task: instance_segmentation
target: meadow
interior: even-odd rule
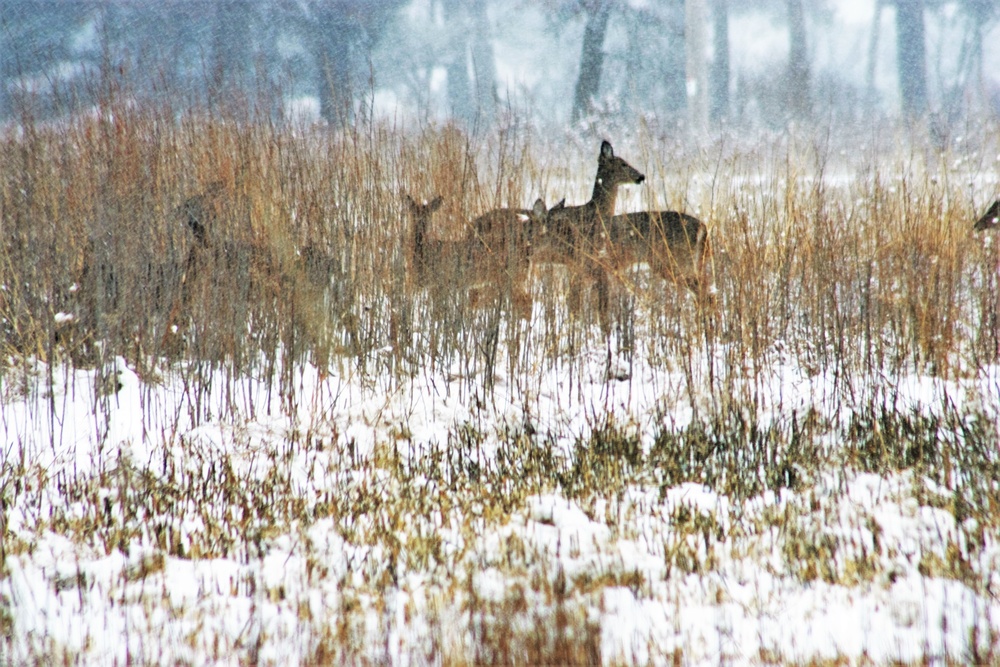
[[[24,119],[0,133],[0,447],[0,664],[368,664],[842,664],[995,663],[1000,649],[1000,242],[971,226],[997,194],[997,120],[969,122],[966,133],[936,145],[920,127],[885,124],[841,133],[742,136],[732,132],[693,144],[647,124],[606,138],[647,180],[619,189],[618,212],[674,208],[700,217],[711,233],[714,306],[637,266],[611,272],[610,326],[602,327],[591,298],[571,309],[566,294],[575,267],[533,261],[527,317],[508,271],[482,280],[445,256],[417,280],[405,197],[443,199],[429,232],[438,241],[459,240],[474,217],[497,207],[529,208],[536,197],[578,205],[589,199],[601,137],[545,134],[514,118],[487,136],[472,136],[452,126],[365,124],[339,130],[107,102],[91,114],[53,124]],[[185,222],[187,201],[210,192],[212,216],[202,243]]]

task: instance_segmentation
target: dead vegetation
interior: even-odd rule
[[[30,531],[4,535],[2,557],[29,553],[48,531],[103,554],[145,544],[153,553],[123,570],[122,581],[159,582],[170,560],[263,559],[279,534],[301,537],[303,580],[337,592],[336,624],[315,612],[305,591],[285,590],[250,574],[231,583],[233,595],[290,605],[314,633],[300,641],[307,662],[366,661],[391,632],[384,605],[408,574],[430,579],[414,660],[453,664],[520,663],[594,664],[602,657],[595,613],[610,588],[650,597],[659,578],[614,564],[568,576],[517,532],[505,532],[499,546],[486,540],[515,521],[548,525],[527,510],[533,498],[554,494],[624,540],[644,502],[654,509],[662,579],[717,572],[725,555],[763,549],[757,536],[778,534],[771,559],[791,581],[847,586],[892,581],[896,574],[874,517],[858,518],[856,543],[827,527],[851,473],[908,479],[917,502],[955,519],[957,537],[942,548],[922,544],[920,571],[961,582],[977,593],[991,594],[990,573],[979,558],[998,532],[996,435],[983,399],[922,414],[901,406],[902,380],[914,374],[956,383],[978,377],[999,360],[997,245],[971,232],[976,213],[964,185],[973,158],[960,154],[918,159],[889,152],[832,160],[833,147],[766,144],[696,153],[650,136],[630,156],[648,175],[643,192],[581,225],[573,207],[523,208],[536,198],[582,200],[559,184],[591,182],[593,145],[565,155],[537,136],[474,140],[450,125],[405,132],[361,125],[342,133],[319,129],[299,131],[202,115],[172,116],[109,102],[109,109],[56,126],[26,124],[0,137],[0,316],[4,402],[13,402],[32,391],[34,367],[106,370],[120,356],[146,383],[179,372],[194,427],[218,420],[244,424],[258,416],[237,398],[241,380],[252,376],[277,395],[294,425],[267,449],[234,428],[232,448],[255,456],[250,476],[230,454],[179,434],[161,433],[164,448],[148,461],[123,460],[91,475],[53,479],[29,461],[4,458],[0,500],[36,522]],[[416,441],[403,423],[366,452],[324,415],[301,429],[297,406],[339,399],[303,395],[299,368],[351,377],[386,394],[420,376],[483,413],[495,407],[497,376],[520,401],[521,423],[450,425],[446,441]],[[593,355],[607,360],[603,383],[640,387],[634,367],[668,369],[673,385],[651,389],[676,398],[651,426],[596,403],[583,432],[546,431],[536,419],[538,378],[554,369],[566,379],[561,400],[581,402]],[[736,504],[791,493],[787,507],[728,518],[669,500],[675,487],[698,484]],[[777,367],[823,383],[814,410],[782,402]],[[305,531],[326,524],[354,559],[350,575],[330,568],[335,549],[312,545]],[[473,578],[492,567],[507,580],[503,595],[486,600]],[[712,309],[688,292],[694,268],[715,283]],[[200,649],[252,662],[255,648],[242,644]],[[94,583],[82,572],[53,585],[83,594]],[[649,660],[685,660],[682,646],[642,651]],[[678,210],[674,216],[625,217],[638,197],[646,211]],[[972,642],[988,661],[996,659],[996,636]],[[37,660],[73,658],[56,647],[38,644]],[[580,292],[597,283],[598,308],[582,308]],[[42,490],[66,502],[42,516]],[[604,249],[597,223],[610,220],[610,246]],[[0,606],[0,626],[7,637],[15,622]],[[690,250],[658,256],[649,243]],[[687,425],[672,426],[675,411],[694,414]],[[456,599],[462,614],[458,620],[442,612]],[[710,187],[692,176],[714,173]]]

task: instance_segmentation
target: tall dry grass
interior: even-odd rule
[[[262,558],[270,536],[328,519],[348,543],[373,547],[362,586],[344,586],[336,622],[318,624],[319,637],[302,639],[318,662],[368,658],[361,596],[378,601],[395,587],[397,572],[446,572],[437,596],[464,599],[464,645],[432,644],[429,656],[451,664],[502,662],[592,663],[600,653],[600,630],[587,613],[605,586],[647,588],[641,571],[566,577],[510,539],[494,557],[515,584],[501,601],[477,599],[470,562],[444,548],[434,518],[454,519],[471,535],[486,533],[539,494],[557,493],[582,505],[621,503],[627,489],[699,482],[737,501],[786,488],[804,494],[828,470],[914,471],[954,492],[949,511],[996,531],[996,431],[984,416],[946,405],[937,417],[910,413],[895,401],[907,374],[967,378],[998,362],[998,243],[970,231],[979,204],[994,197],[969,184],[994,167],[982,156],[999,152],[988,129],[947,151],[924,150],[920,135],[890,130],[858,151],[844,140],[766,138],[693,147],[649,134],[616,149],[648,179],[623,195],[619,209],[678,209],[701,216],[712,232],[717,308],[701,308],[687,291],[651,278],[640,267],[614,274],[611,331],[603,335],[597,313],[567,308],[564,268],[535,266],[533,319],[519,318],[503,275],[479,295],[461,262],[438,261],[426,285],[407,270],[411,232],[403,196],[444,198],[429,233],[439,240],[461,240],[474,216],[497,206],[526,207],[537,196],[578,205],[589,197],[600,141],[541,136],[512,124],[492,137],[472,137],[449,125],[407,129],[361,124],[346,130],[298,127],[208,112],[140,108],[110,94],[93,114],[44,125],[27,117],[0,132],[0,381],[4,401],[12,394],[10,366],[42,358],[51,375],[62,366],[103,368],[120,355],[150,383],[166,368],[182,379],[195,422],[247,410],[246,396],[211,391],[220,378],[259,377],[283,397],[291,414],[300,398],[294,369],[307,362],[379,388],[420,376],[457,382],[467,402],[488,401],[497,376],[528,398],[545,370],[564,372],[568,392],[579,395],[594,357],[608,358],[608,381],[644,382],[633,370],[641,364],[673,370],[696,415],[688,427],[673,429],[667,413],[646,434],[595,409],[591,433],[540,433],[531,422],[536,407],[525,398],[523,426],[498,426],[488,417],[450,429],[447,442],[419,442],[403,455],[390,436],[366,458],[337,436],[338,424],[311,424],[268,452],[264,479],[240,479],[224,449],[163,448],[162,462],[120,460],[106,470],[54,479],[22,460],[3,459],[0,495],[42,526],[99,551],[148,544],[154,553],[135,578],[156,577],[169,558]],[[846,543],[828,549],[823,536],[789,524],[787,513],[773,518],[785,569],[799,581],[871,582],[878,566],[845,573]],[[673,508],[677,542],[663,547],[670,572],[704,574],[759,526],[744,526],[727,537],[713,516]],[[812,410],[776,404],[773,384],[785,371],[822,379],[823,403],[845,413],[839,425]],[[934,570],[986,591],[990,573],[976,569],[976,541]],[[218,191],[202,244],[186,226],[182,205],[194,195]],[[330,467],[309,488],[293,470],[292,455],[315,461],[321,451]],[[428,635],[444,643],[452,621],[434,617],[436,604],[429,604]],[[31,531],[6,537],[0,555],[31,550]],[[58,498],[48,518],[28,493]],[[251,436],[238,431],[233,448],[250,451]],[[15,621],[0,609],[0,627],[11,630]],[[38,487],[23,491],[19,480],[33,475]],[[42,645],[40,661],[62,656]],[[566,437],[575,445],[566,453],[555,442]],[[689,546],[687,535],[706,545],[704,552]]]
[[[514,123],[489,138],[473,137],[450,125],[405,130],[372,123],[336,131],[195,111],[143,108],[112,91],[93,113],[50,124],[23,118],[0,137],[0,201],[4,244],[0,264],[4,355],[100,366],[120,355],[145,374],[183,359],[205,369],[223,367],[234,377],[259,373],[293,396],[291,369],[306,360],[324,369],[336,365],[362,378],[405,378],[421,372],[467,379],[467,390],[488,389],[500,373],[526,384],[542,365],[581,369],[581,352],[594,348],[631,363],[638,350],[648,362],[682,369],[693,405],[707,391],[715,403],[755,401],[770,368],[781,361],[836,378],[837,391],[892,390],[885,380],[910,371],[948,377],[972,374],[998,357],[996,247],[970,232],[975,204],[969,186],[992,139],[982,133],[983,148],[948,151],[883,147],[916,145],[919,137],[891,134],[855,155],[832,139],[763,139],[754,144],[718,143],[696,150],[660,137],[644,136],[618,152],[647,173],[647,185],[627,189],[618,209],[673,208],[701,215],[711,229],[718,308],[701,308],[684,293],[639,271],[615,272],[611,334],[602,335],[593,312],[569,312],[562,289],[567,279],[558,267],[535,267],[536,316],[527,322],[515,316],[509,273],[490,280],[503,288],[478,299],[463,265],[444,257],[434,265],[432,285],[415,285],[406,264],[412,232],[403,197],[444,198],[429,233],[438,240],[464,239],[473,217],[497,206],[525,207],[538,196],[580,204],[589,192],[599,143],[543,137]],[[185,200],[218,186],[220,199],[204,245],[197,242],[179,212]]]

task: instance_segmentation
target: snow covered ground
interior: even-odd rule
[[[492,396],[469,390],[470,383],[427,372],[404,382],[353,377],[350,370],[295,368],[296,397],[280,396],[264,378],[212,377],[211,390],[198,394],[184,368],[142,379],[121,358],[99,373],[34,362],[12,366],[3,381],[2,421],[5,572],[0,584],[5,665],[52,659],[84,663],[291,664],[359,660],[409,664],[461,661],[564,659],[647,664],[867,660],[877,663],[995,660],[1000,626],[1000,548],[995,514],[969,511],[961,489],[997,490],[997,480],[963,481],[960,463],[939,484],[918,467],[876,474],[846,465],[838,452],[851,415],[866,399],[839,400],[836,379],[777,362],[763,381],[756,429],[772,436],[731,443],[734,450],[764,442],[765,458],[790,461],[797,483],[768,484],[766,465],[744,469],[754,491],[726,478],[675,483],[662,474],[664,433],[685,434],[708,398],[689,396],[681,373],[642,360],[608,378],[603,354],[593,354],[571,373],[542,364],[519,382],[500,376]],[[949,429],[947,419],[982,421],[996,461],[1000,369],[991,366],[979,375],[948,382],[925,376],[896,377],[898,413],[939,416],[940,441],[961,440],[973,431]],[[612,432],[639,444],[638,459],[598,455],[594,432]],[[813,434],[809,465],[788,455],[796,430]]]
[[[621,197],[620,211],[661,197],[712,220],[722,304],[714,331],[688,296],[635,298],[634,349],[626,353],[620,326],[607,347],[594,323],[571,322],[558,297],[553,317],[540,302],[519,334],[480,335],[486,316],[453,334],[453,347],[499,341],[493,367],[482,349],[446,358],[430,353],[427,310],[412,306],[414,347],[402,353],[373,343],[363,363],[342,350],[323,369],[301,359],[283,369],[283,350],[237,374],[228,363],[117,358],[94,370],[11,355],[0,364],[0,664],[307,664],[626,663],[630,664],[998,662],[1000,653],[1000,376],[987,334],[996,239],[972,243],[957,191],[982,204],[996,179],[985,156],[926,175],[910,163],[879,170],[851,154],[824,173],[784,149],[756,150],[703,165],[677,161],[686,177],[664,177],[671,147],[649,149],[647,189],[683,186]],[[583,201],[594,166],[589,148],[581,173],[551,174],[546,200]],[[953,275],[941,270],[931,291],[927,274],[957,258]]]

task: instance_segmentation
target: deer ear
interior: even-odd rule
[[[601,156],[605,158],[609,158],[614,157],[613,148],[611,144],[608,141],[604,140],[601,146]]]
[[[563,198],[549,210],[551,211],[565,208],[565,198]]]
[[[543,215],[546,211],[546,206],[544,200],[541,198],[537,198],[533,206],[532,212],[535,216],[539,216]]]
[[[433,212],[439,209],[443,202],[443,196],[436,196],[428,205],[428,209]]]

